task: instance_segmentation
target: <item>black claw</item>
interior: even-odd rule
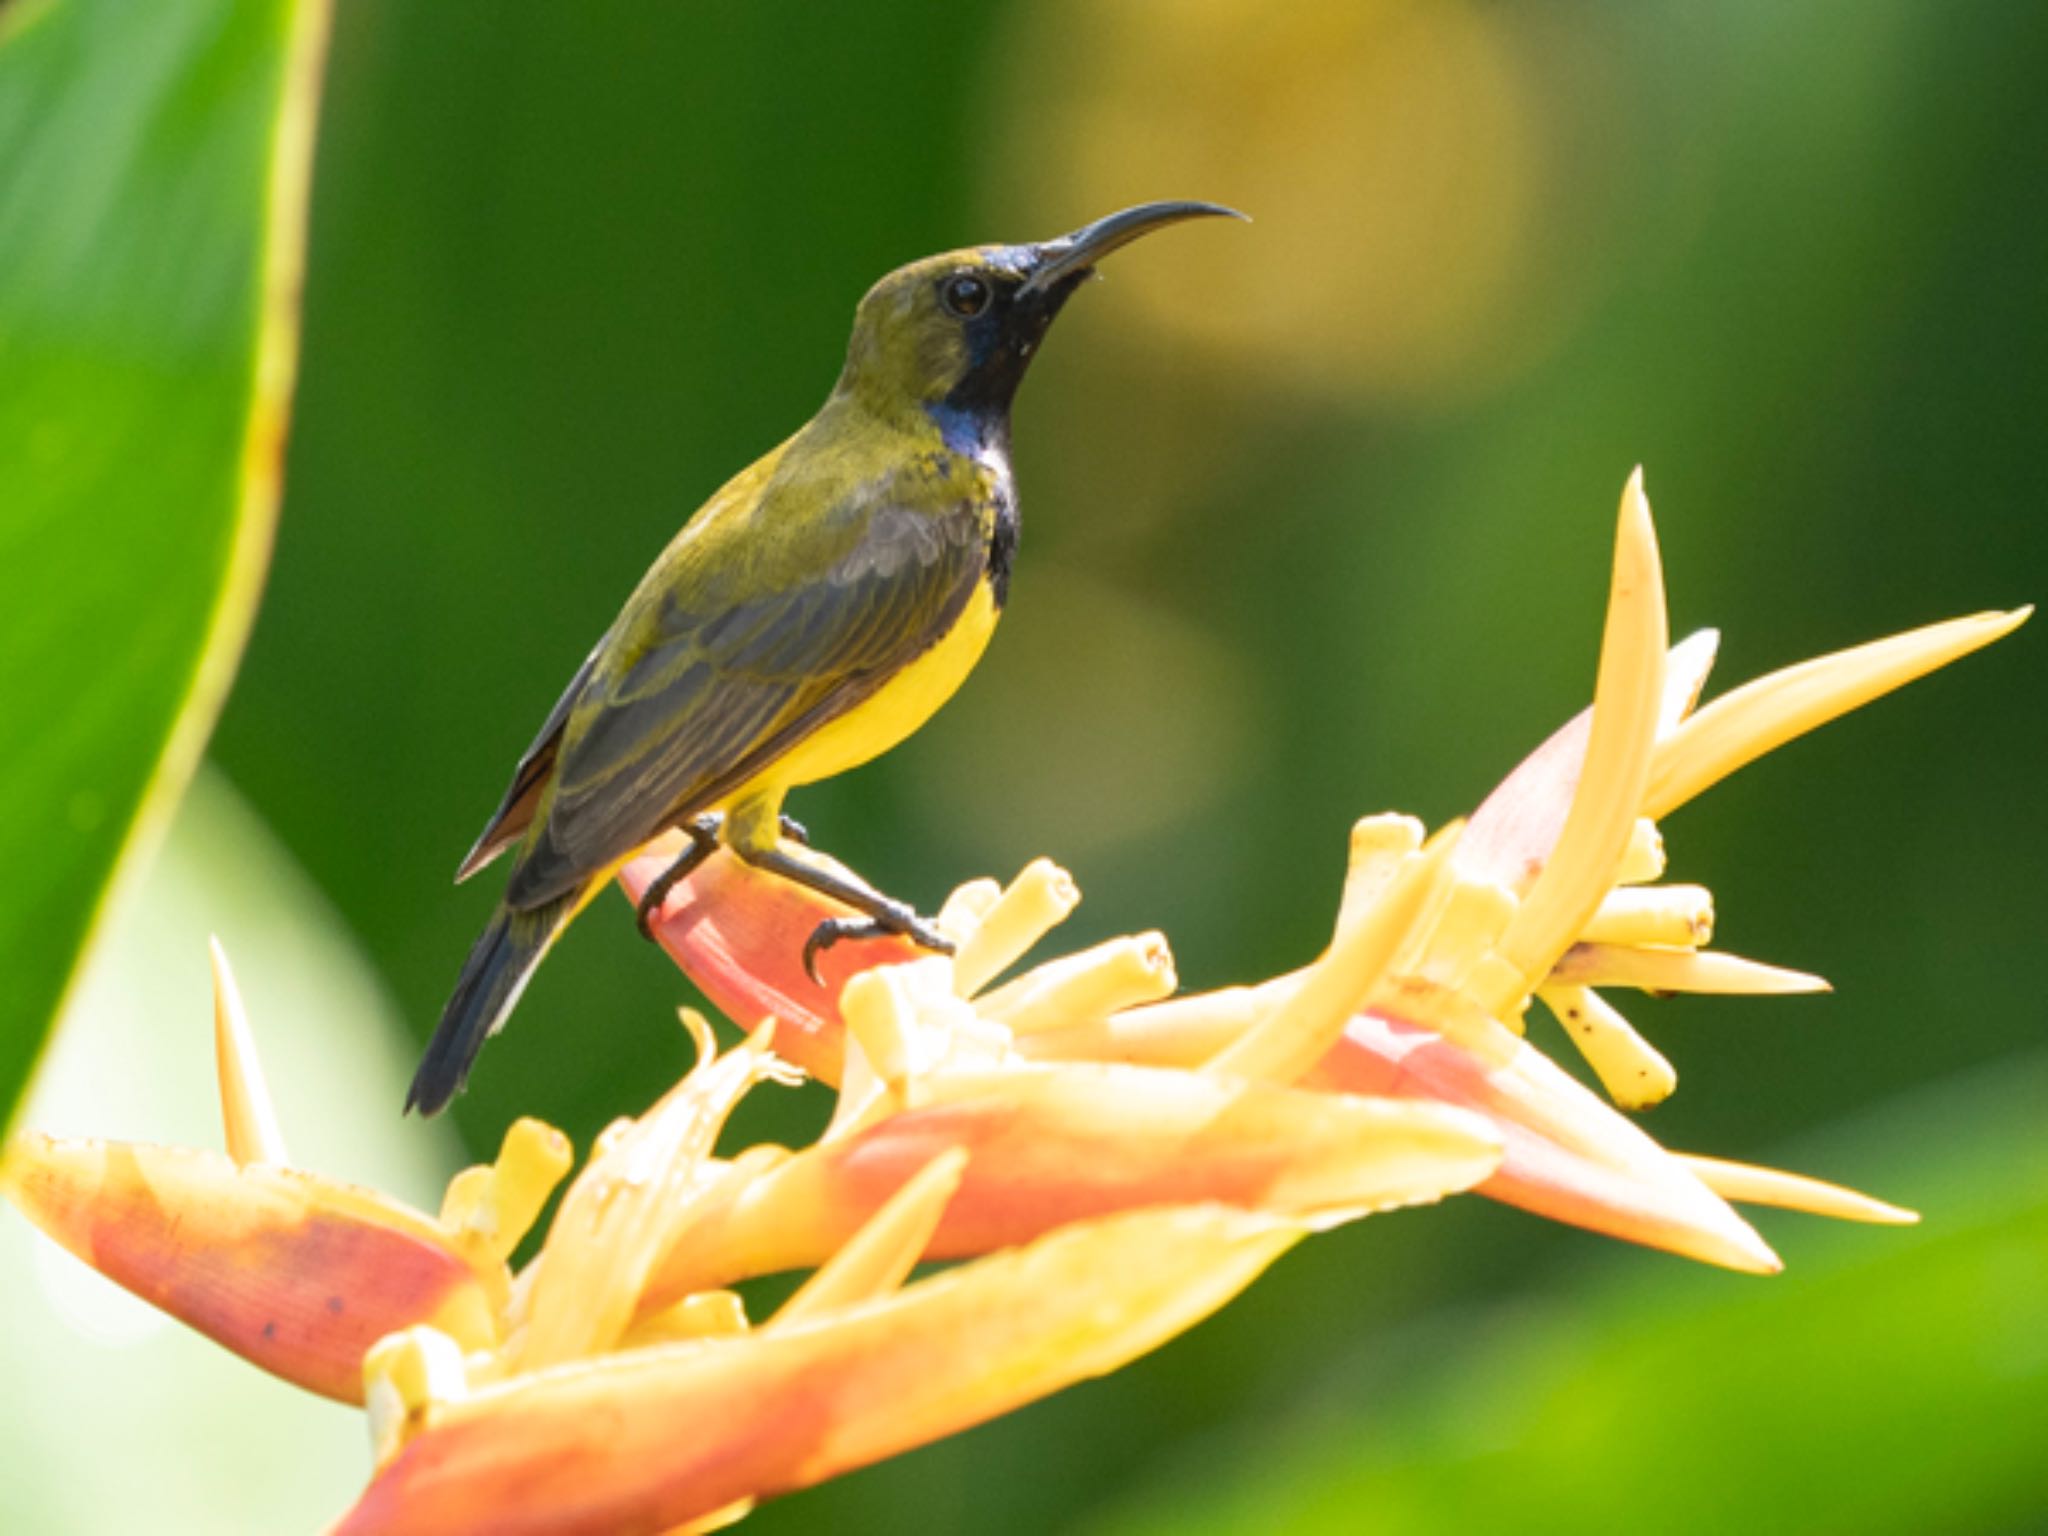
[[[653,918],[665,902],[674,882],[668,880],[666,872],[646,889],[636,907],[636,924],[641,937],[651,942],[656,942],[652,927]]]
[[[802,953],[803,968],[813,984],[823,987],[823,982],[816,968],[817,959],[823,950],[846,938],[871,936],[879,926],[873,919],[835,918],[821,921],[806,940]]]
[[[785,814],[778,817],[781,838],[805,847],[810,847],[810,839],[807,829],[792,817]]]
[[[648,886],[636,908],[636,925],[642,938],[650,942],[656,942],[652,927],[653,914],[660,908],[669,893],[658,880],[655,884]]]
[[[653,943],[652,922],[676,884],[703,863],[716,849],[721,816],[713,813],[685,823],[680,827],[691,839],[691,845],[646,888],[636,907],[636,922],[642,937]]]
[[[820,922],[806,941],[802,954],[803,968],[815,985],[824,985],[816,967],[817,958],[826,949],[843,940],[860,940],[898,936],[907,937],[921,947],[936,953],[952,955],[956,946],[930,922],[907,909],[887,916],[830,918]]]

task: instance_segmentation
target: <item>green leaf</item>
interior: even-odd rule
[[[0,1124],[7,1119],[66,993],[114,881],[140,866],[197,762],[245,640],[268,557],[293,356],[311,127],[325,17],[324,0],[35,0],[0,13],[0,614],[0,696],[8,720],[0,783]]]

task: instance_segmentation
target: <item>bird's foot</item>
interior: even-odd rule
[[[652,924],[674,886],[703,864],[716,849],[722,816],[712,813],[682,824],[681,829],[691,840],[689,847],[645,889],[636,907],[637,926],[643,938],[654,941]]]
[[[873,916],[834,918],[819,923],[805,943],[802,955],[803,968],[814,983],[823,984],[816,968],[817,959],[826,949],[843,940],[859,940],[899,936],[935,953],[952,955],[956,946],[933,923],[906,906],[892,904]]]
[[[953,954],[954,945],[933,923],[902,902],[889,898],[841,866],[786,850],[779,839],[763,847],[742,837],[734,842],[732,851],[751,865],[841,903],[862,915],[829,919],[818,924],[805,943],[801,956],[804,970],[813,982],[823,985],[816,967],[822,951],[843,940],[901,936],[934,953]],[[779,829],[786,835],[790,825],[785,817]]]
[[[782,813],[778,818],[780,836],[784,839],[805,847],[810,847],[810,838],[806,828],[792,817]]]

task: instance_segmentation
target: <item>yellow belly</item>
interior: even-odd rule
[[[779,798],[785,789],[831,777],[871,760],[911,735],[956,691],[984,652],[998,616],[990,585],[985,580],[978,584],[959,620],[938,643],[884,685],[872,698],[815,733],[770,767],[733,800],[753,800],[767,793]]]

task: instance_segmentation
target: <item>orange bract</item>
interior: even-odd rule
[[[42,1229],[103,1273],[242,1356],[295,1384],[344,1402],[362,1402],[361,1360],[370,1346],[397,1327],[429,1322],[473,1349],[491,1343],[494,1331],[492,1294],[506,1283],[467,1261],[429,1218],[370,1191],[269,1164],[238,1167],[221,1153],[25,1135],[9,1150],[0,1187]]]

